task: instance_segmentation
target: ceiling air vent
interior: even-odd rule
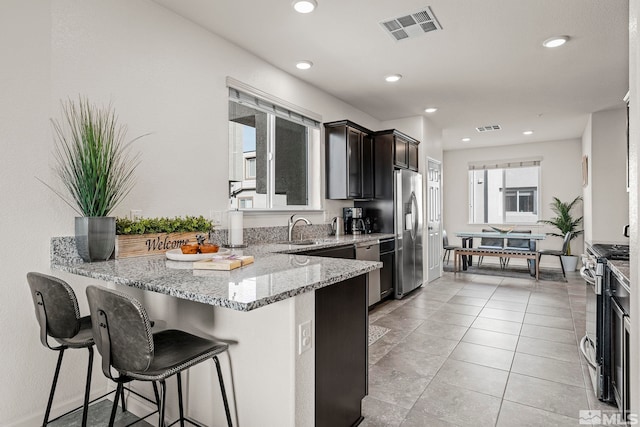
[[[499,125],[487,125],[489,126],[484,126],[478,127],[475,129],[479,132],[483,132],[496,131],[501,130],[501,126]]]
[[[441,30],[442,27],[429,6],[414,13],[410,13],[399,17],[383,20],[380,24],[391,37],[397,41],[416,37],[435,30]]]

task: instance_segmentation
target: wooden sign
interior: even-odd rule
[[[206,233],[200,232],[188,232],[184,233],[167,233],[153,234],[131,235],[116,235],[115,259],[123,258],[163,254],[167,251],[173,249],[179,249],[182,245],[190,243],[197,243],[196,235],[206,235]]]

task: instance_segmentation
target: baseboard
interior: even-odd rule
[[[132,393],[125,392],[127,411],[141,418],[152,412],[156,411],[157,407]],[[6,425],[6,427],[32,427],[38,425],[42,425],[46,404],[45,400],[35,413],[21,419],[12,422]],[[60,403],[56,403],[54,398],[54,406],[52,407],[50,419],[54,419],[60,415],[79,407],[82,406],[84,396],[78,396],[77,398],[71,399]],[[110,382],[105,386],[91,392],[90,396],[90,400],[96,399],[105,394],[115,390],[115,384]],[[158,425],[158,415],[156,413],[145,419],[150,425]],[[114,395],[109,395],[104,398],[112,400]],[[136,389],[136,393],[141,391]],[[155,399],[151,395],[150,399]]]
[[[7,427],[32,427],[38,425],[42,425],[44,414],[46,407],[46,399],[34,412],[28,416],[8,424]],[[82,395],[57,404],[54,398],[54,405],[51,411],[50,419],[54,419],[60,415],[79,407],[83,405],[84,396]],[[103,395],[112,389],[107,386],[99,388],[101,390],[92,390],[90,397],[90,401]]]

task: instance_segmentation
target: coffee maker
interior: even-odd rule
[[[363,218],[363,212],[362,208],[354,207],[353,208],[343,208],[343,214],[346,234],[352,234],[356,235],[365,233],[366,229],[365,222]]]

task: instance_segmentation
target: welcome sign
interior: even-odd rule
[[[204,233],[192,232],[184,233],[167,233],[153,234],[131,235],[117,235],[116,242],[115,255],[115,259],[143,256],[164,254],[167,250],[178,249],[183,245],[197,242],[196,236]]]

